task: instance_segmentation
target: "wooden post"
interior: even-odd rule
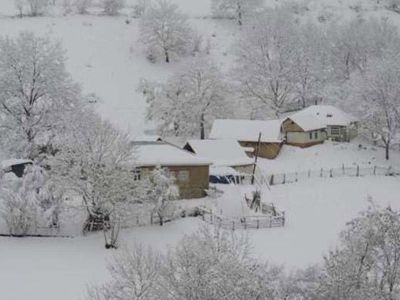
[[[235,221],[232,221],[232,230],[235,231]]]
[[[333,169],[330,169],[330,178],[333,178]]]
[[[356,176],[359,177],[360,175],[360,169],[358,164],[357,166],[357,170],[356,173],[357,171]]]
[[[373,171],[373,175],[376,175],[376,170],[377,168],[375,164]]]
[[[261,143],[261,139],[262,135],[260,131],[258,141],[256,148],[255,156],[255,160],[253,168],[251,183],[253,186],[255,182],[255,173],[257,165],[258,159]]]
[[[270,183],[269,181],[270,186],[274,185],[274,175],[272,174],[270,178]]]
[[[140,216],[136,216],[136,224],[139,225],[140,224],[139,217]]]
[[[257,220],[257,229],[261,228],[260,227],[260,223],[259,225],[260,220],[258,218]]]
[[[298,182],[298,173],[296,171],[295,176],[295,182]]]
[[[150,222],[152,226],[153,224],[153,215],[151,212],[150,217]]]
[[[342,167],[342,173],[344,177],[345,174],[345,167],[343,162]]]
[[[282,184],[285,184],[286,182],[286,174],[283,174],[283,180]]]
[[[321,168],[320,172],[320,176],[322,179],[323,175],[323,168]]]
[[[308,173],[308,178],[312,177],[311,176],[311,170],[309,168]]]

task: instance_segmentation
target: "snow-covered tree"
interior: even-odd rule
[[[400,214],[389,208],[385,209],[378,209],[374,208],[365,212],[359,217],[350,222],[347,229],[341,235],[341,245],[337,250],[333,251],[325,258],[325,262],[318,290],[318,299],[352,299],[397,299],[400,295],[400,280],[399,276],[400,272]]]
[[[88,10],[92,4],[92,0],[75,0],[74,4],[79,14],[87,14],[88,12]]]
[[[88,298],[92,300],[107,300],[111,299],[120,300],[145,300],[156,299],[158,295],[155,287],[159,284],[160,272],[163,260],[161,255],[155,252],[150,248],[145,248],[141,245],[137,245],[131,250],[126,249],[110,264],[108,268],[112,278],[110,282],[99,287],[91,287],[88,292]]]
[[[360,98],[359,105],[355,106],[359,114],[363,116],[362,125],[366,137],[375,141],[381,142],[385,148],[385,156],[387,160],[390,158],[390,148],[394,142],[400,142],[400,88],[399,84],[400,80],[400,58],[396,52],[387,55],[387,57],[370,62],[363,75],[357,76],[353,83],[357,90],[356,96]],[[353,104],[348,103],[349,107]]]
[[[296,43],[296,27],[292,16],[281,9],[276,9],[272,10],[268,10],[253,20],[253,22],[244,28],[243,32],[236,44],[236,66],[233,70],[233,79],[239,83],[242,96],[247,103],[251,100],[250,104],[258,111],[263,107],[263,116],[279,116],[289,102],[293,100],[293,85],[291,78],[293,71]]]
[[[147,55],[159,57],[163,57],[168,64],[174,56],[179,56],[184,55],[188,52],[188,48],[190,44],[192,31],[188,23],[186,16],[179,11],[178,6],[166,0],[158,0],[153,2],[142,17],[140,25],[140,39],[147,48]]]
[[[47,11],[49,4],[49,0],[26,0],[28,5],[29,11],[29,15],[32,16],[38,16],[43,14]]]
[[[227,87],[223,75],[212,61],[207,60],[207,58],[200,58],[194,60],[184,72],[177,73],[164,84],[152,83],[144,82],[139,88],[144,94],[149,105],[148,110],[148,119],[153,120],[159,123],[158,132],[165,137],[169,135],[191,137],[197,136],[204,140],[206,133],[215,118],[228,117],[232,115],[232,109],[227,97]]]
[[[131,172],[132,156],[133,152],[125,134],[117,130],[107,122],[103,121],[88,109],[75,117],[69,125],[68,132],[61,143],[57,145],[58,151],[51,163],[52,174],[57,181],[65,187],[68,192],[81,197],[83,205],[88,215],[84,227],[84,231],[108,229],[113,226],[117,229],[121,222],[125,221],[134,210],[133,203],[135,199],[137,185]]]
[[[151,0],[136,0],[136,1],[133,7],[134,12],[134,16],[136,17],[140,17],[144,15],[147,10],[151,5]]]
[[[175,183],[175,179],[173,175],[166,168],[156,167],[151,173],[149,178],[147,190],[146,197],[152,207],[152,212],[158,216],[160,226],[163,226],[165,218],[174,215],[175,207],[172,201],[179,199],[179,190]]]
[[[107,15],[113,16],[118,15],[120,10],[124,8],[125,4],[125,0],[102,0],[102,4],[104,12]]]
[[[249,17],[253,13],[260,9],[264,3],[264,0],[212,0],[212,12],[213,16],[219,18],[219,17],[232,18],[236,20],[240,26],[242,25],[245,19]]]
[[[49,145],[54,138],[57,131],[61,129],[65,120],[73,110],[77,109],[81,96],[79,87],[73,83],[65,68],[64,61],[65,61],[64,52],[60,44],[51,41],[47,38],[38,37],[29,32],[23,32],[16,39],[6,38],[0,39],[0,115],[1,127],[13,140],[3,146],[11,151],[14,156],[37,158],[41,146]]]
[[[26,3],[25,0],[14,0],[14,4],[16,9],[18,10],[18,14],[20,18],[22,18],[24,13],[24,8]]]

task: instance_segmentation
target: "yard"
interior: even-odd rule
[[[323,254],[336,244],[339,232],[343,229],[346,223],[371,204],[368,200],[370,196],[376,205],[385,206],[390,205],[396,209],[400,209],[400,202],[398,198],[400,190],[400,177],[362,177],[358,178],[334,178],[312,179],[306,182],[275,186],[263,191],[263,201],[274,202],[276,206],[286,211],[287,221],[285,228],[273,229],[264,229],[248,231],[253,247],[253,253],[255,257],[275,263],[284,265],[289,269],[300,268],[320,262]],[[105,281],[108,275],[106,268],[107,263],[119,250],[114,252],[103,248],[102,234],[95,234],[87,237],[80,237],[69,239],[18,239],[0,238],[0,287],[2,298],[12,300],[32,298],[45,300],[56,299],[62,300],[83,299],[86,286]],[[173,245],[185,234],[189,234],[204,224],[200,219],[186,218],[167,224],[163,227],[156,226],[134,228],[123,233],[122,244],[128,246],[141,242],[162,251]],[[242,198],[237,195],[252,191],[250,187],[243,187],[239,190],[235,187],[224,187],[229,190],[218,200],[202,200],[197,202],[208,205],[212,202],[220,209],[230,209],[230,215],[241,213]],[[245,231],[236,231],[238,235]]]

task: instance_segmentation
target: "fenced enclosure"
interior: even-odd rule
[[[324,168],[311,170],[300,172],[293,172],[272,174],[264,177],[264,181],[270,185],[276,185],[293,183],[313,178],[327,178],[350,177],[380,176],[400,176],[400,170],[397,170],[391,167],[371,166],[372,167],[348,166],[343,165],[339,168]]]
[[[234,230],[232,231],[243,229],[255,229],[274,228],[285,227],[285,213],[283,212],[276,216],[269,215],[261,216],[254,216],[231,218],[220,216],[208,212],[202,214],[202,220],[208,224],[215,225],[223,229],[230,230]]]

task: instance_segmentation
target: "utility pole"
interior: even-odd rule
[[[256,148],[255,155],[255,160],[253,168],[251,183],[253,186],[255,182],[255,173],[257,165],[258,159],[261,143],[261,139],[262,135],[260,131]]]

